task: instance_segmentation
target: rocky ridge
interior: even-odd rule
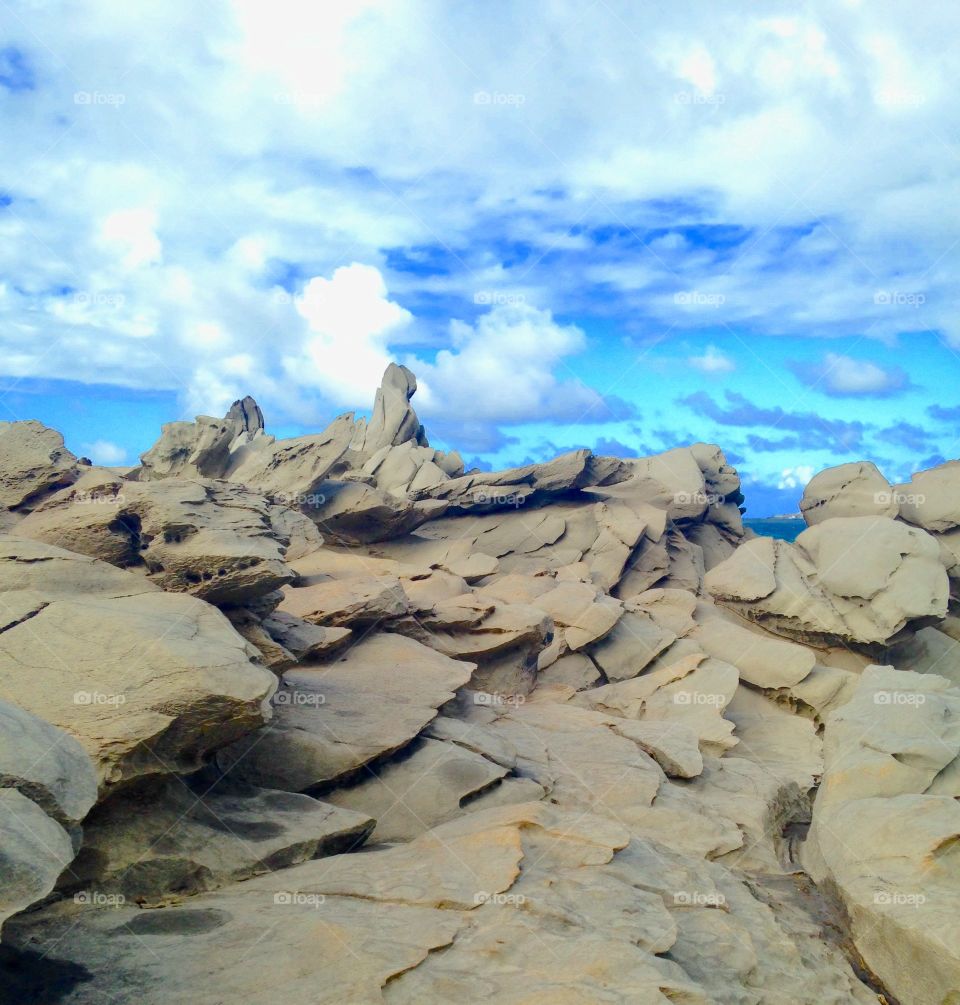
[[[368,421],[344,414],[319,434],[276,441],[252,398],[237,402],[224,418],[169,424],[132,472],[95,467],[72,456],[57,433],[35,422],[0,423],[0,887],[0,1002],[98,1002],[424,1002],[945,1003],[960,999],[960,634],[952,588],[960,573],[960,465],[947,464],[893,487],[867,463],[827,470],[809,483],[802,507],[810,527],[792,544],[744,532],[739,478],[718,447],[702,444],[627,460],[574,451],[547,463],[498,472],[466,471],[459,455],[433,449],[412,405],[417,380],[405,367],[389,366]]]

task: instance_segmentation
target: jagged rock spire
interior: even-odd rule
[[[248,432],[253,433],[265,428],[263,413],[254,398],[249,395],[233,403],[225,418],[226,423],[234,424],[239,423],[240,427],[237,432]]]
[[[366,452],[373,452],[383,447],[399,445],[412,440],[421,446],[429,446],[426,433],[410,403],[417,388],[416,376],[405,366],[392,363],[386,369],[376,396],[372,415],[366,434]]]

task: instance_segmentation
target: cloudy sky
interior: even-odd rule
[[[341,411],[369,409],[382,369],[391,358],[411,365],[421,382],[415,404],[436,446],[458,447],[471,464],[504,466],[582,446],[626,456],[701,439],[719,442],[742,471],[751,514],[793,510],[803,481],[823,466],[870,457],[894,480],[960,452],[960,266],[956,4],[854,0],[650,2],[646,0],[141,0],[4,0],[0,19],[0,419],[38,418],[65,431],[69,447],[102,463],[134,463],[166,420],[222,413],[235,397],[251,392],[262,404],[270,431],[285,435],[315,429]]]

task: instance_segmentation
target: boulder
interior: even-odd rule
[[[0,888],[0,928],[11,917],[41,900],[53,890],[58,877],[74,857],[74,847],[68,832],[38,805],[15,788],[0,788],[0,874],[4,878]]]
[[[707,573],[705,585],[717,602],[774,632],[814,644],[885,643],[911,623],[946,615],[949,584],[936,540],[922,530],[885,517],[828,518],[803,532],[794,544],[760,537],[741,546],[728,560]]]
[[[62,435],[34,420],[12,422],[0,420],[0,506],[7,509],[27,508],[46,494],[75,481],[80,473],[77,458],[65,448]]]
[[[830,881],[838,889],[850,919],[852,937],[866,964],[900,1000],[926,1005],[941,1005],[960,994],[960,925],[956,909],[960,893],[957,853],[960,841],[960,691],[943,677],[869,666],[850,701],[826,717],[825,774],[817,794],[810,837],[804,850],[804,865],[818,882]]]
[[[65,489],[49,497],[17,526],[17,534],[145,573],[164,590],[190,593],[216,604],[240,604],[273,591],[291,580],[294,574],[283,562],[286,540],[274,531],[271,520],[274,509],[260,496],[237,485],[176,479],[143,483],[127,482],[111,474],[93,470]]]
[[[399,580],[389,577],[356,576],[340,580],[331,579],[302,587],[285,586],[283,600],[280,606],[281,611],[315,625],[341,627],[372,625],[408,613],[410,602]]]
[[[31,800],[66,829],[73,830],[86,815],[97,799],[97,776],[91,760],[81,745],[74,737],[24,709],[5,701],[0,701],[0,789],[15,789]]]
[[[266,702],[277,684],[272,674],[251,662],[254,652],[219,611],[193,596],[164,593],[142,577],[43,543],[4,537],[0,541],[0,595],[10,619],[0,637],[0,699],[12,702],[74,735],[93,760],[102,787],[146,774],[196,770],[207,753],[260,726],[270,712]]]
[[[944,533],[960,528],[960,461],[952,461],[913,475],[909,483],[895,486],[896,497],[900,502],[899,510],[901,518],[909,523],[933,533]]]
[[[832,467],[819,472],[807,485],[800,503],[800,511],[809,527],[831,518],[879,516],[893,518],[898,515],[899,507],[896,495],[891,485],[872,462],[855,462]]]

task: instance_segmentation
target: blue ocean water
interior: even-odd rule
[[[770,518],[744,519],[744,525],[759,535],[781,539],[792,542],[806,528],[806,524],[802,517],[793,518]]]

